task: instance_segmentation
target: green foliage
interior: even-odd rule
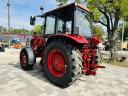
[[[75,0],[75,2],[80,3],[81,3],[81,0]]]
[[[59,3],[58,6],[62,6],[67,3],[68,0],[55,0]]]
[[[108,40],[110,44],[111,48],[110,49],[111,56],[111,60],[115,60],[117,55],[117,46],[116,41],[118,37],[117,35],[118,33],[117,29],[118,27],[119,21],[123,18],[128,16],[128,10],[127,12],[128,6],[128,0],[87,0],[87,4],[90,10],[94,13],[93,16],[93,20],[97,22],[102,24],[103,25],[107,28],[108,36]]]
[[[105,19],[107,15],[110,19],[110,14],[113,20],[115,17],[122,18],[128,16],[128,10],[127,12],[128,6],[127,7],[128,3],[128,0],[87,0],[87,4],[89,8],[90,10],[91,8],[91,10],[94,14],[94,20],[97,21],[103,17],[101,16],[105,16]]]
[[[62,6],[68,2],[68,0],[55,0],[59,3],[58,6]],[[87,0],[74,0],[74,2],[79,3],[85,2]]]
[[[124,27],[124,35],[123,40],[125,40],[123,41],[128,40],[128,23],[127,21]],[[119,27],[118,35],[120,40],[122,40],[122,34],[123,24],[120,26]]]
[[[94,25],[93,27],[93,31],[95,36],[100,38],[103,39],[104,33],[105,33],[102,27],[97,25]]]
[[[29,34],[30,33],[29,30],[23,29],[11,29],[11,32],[17,34]]]
[[[0,33],[3,32],[7,32],[7,28],[6,28],[2,26],[0,26]]]
[[[93,20],[97,22],[102,24],[103,25],[107,28],[108,36],[108,40],[110,44],[111,48],[110,49],[111,56],[111,60],[115,60],[117,55],[117,46],[116,41],[118,38],[118,34],[117,36],[118,32],[117,30],[119,22],[122,18],[123,18],[128,16],[128,10],[127,12],[128,6],[128,0],[87,0],[88,7],[89,7],[94,14],[93,17],[94,17]]]
[[[33,33],[36,32],[36,34],[41,35],[42,33],[42,29],[44,28],[40,25],[36,25],[34,29],[30,31]]]
[[[76,3],[85,3],[87,1],[85,0],[75,0]]]
[[[18,34],[30,34],[30,31],[26,29],[22,28],[24,29],[20,29],[12,28],[10,30],[11,33]],[[0,26],[0,33],[8,33],[8,29],[2,26]]]

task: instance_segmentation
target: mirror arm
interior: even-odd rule
[[[43,15],[38,15],[34,17],[39,17],[43,18],[45,16]]]

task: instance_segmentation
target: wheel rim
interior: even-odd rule
[[[64,75],[66,70],[66,66],[65,59],[63,54],[60,50],[56,49],[54,49],[50,51],[48,55],[47,64],[48,64],[48,68],[52,75],[56,77],[60,77]]]
[[[21,65],[24,66],[26,65],[26,57],[25,53],[21,53]]]

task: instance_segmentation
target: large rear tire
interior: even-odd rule
[[[32,49],[30,48],[23,48],[20,53],[20,60],[21,68],[24,70],[32,70],[33,68],[33,66],[36,62],[36,58]]]
[[[82,58],[80,53],[79,50],[78,50],[70,45],[71,44],[66,44],[61,41],[54,41],[50,43],[46,48],[44,55],[43,61],[45,72],[49,80],[54,83],[54,84],[59,86],[62,87],[68,87],[70,85],[80,77],[81,73]]]

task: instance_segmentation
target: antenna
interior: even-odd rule
[[[43,13],[43,11],[44,9],[42,5],[40,8],[42,15]]]

